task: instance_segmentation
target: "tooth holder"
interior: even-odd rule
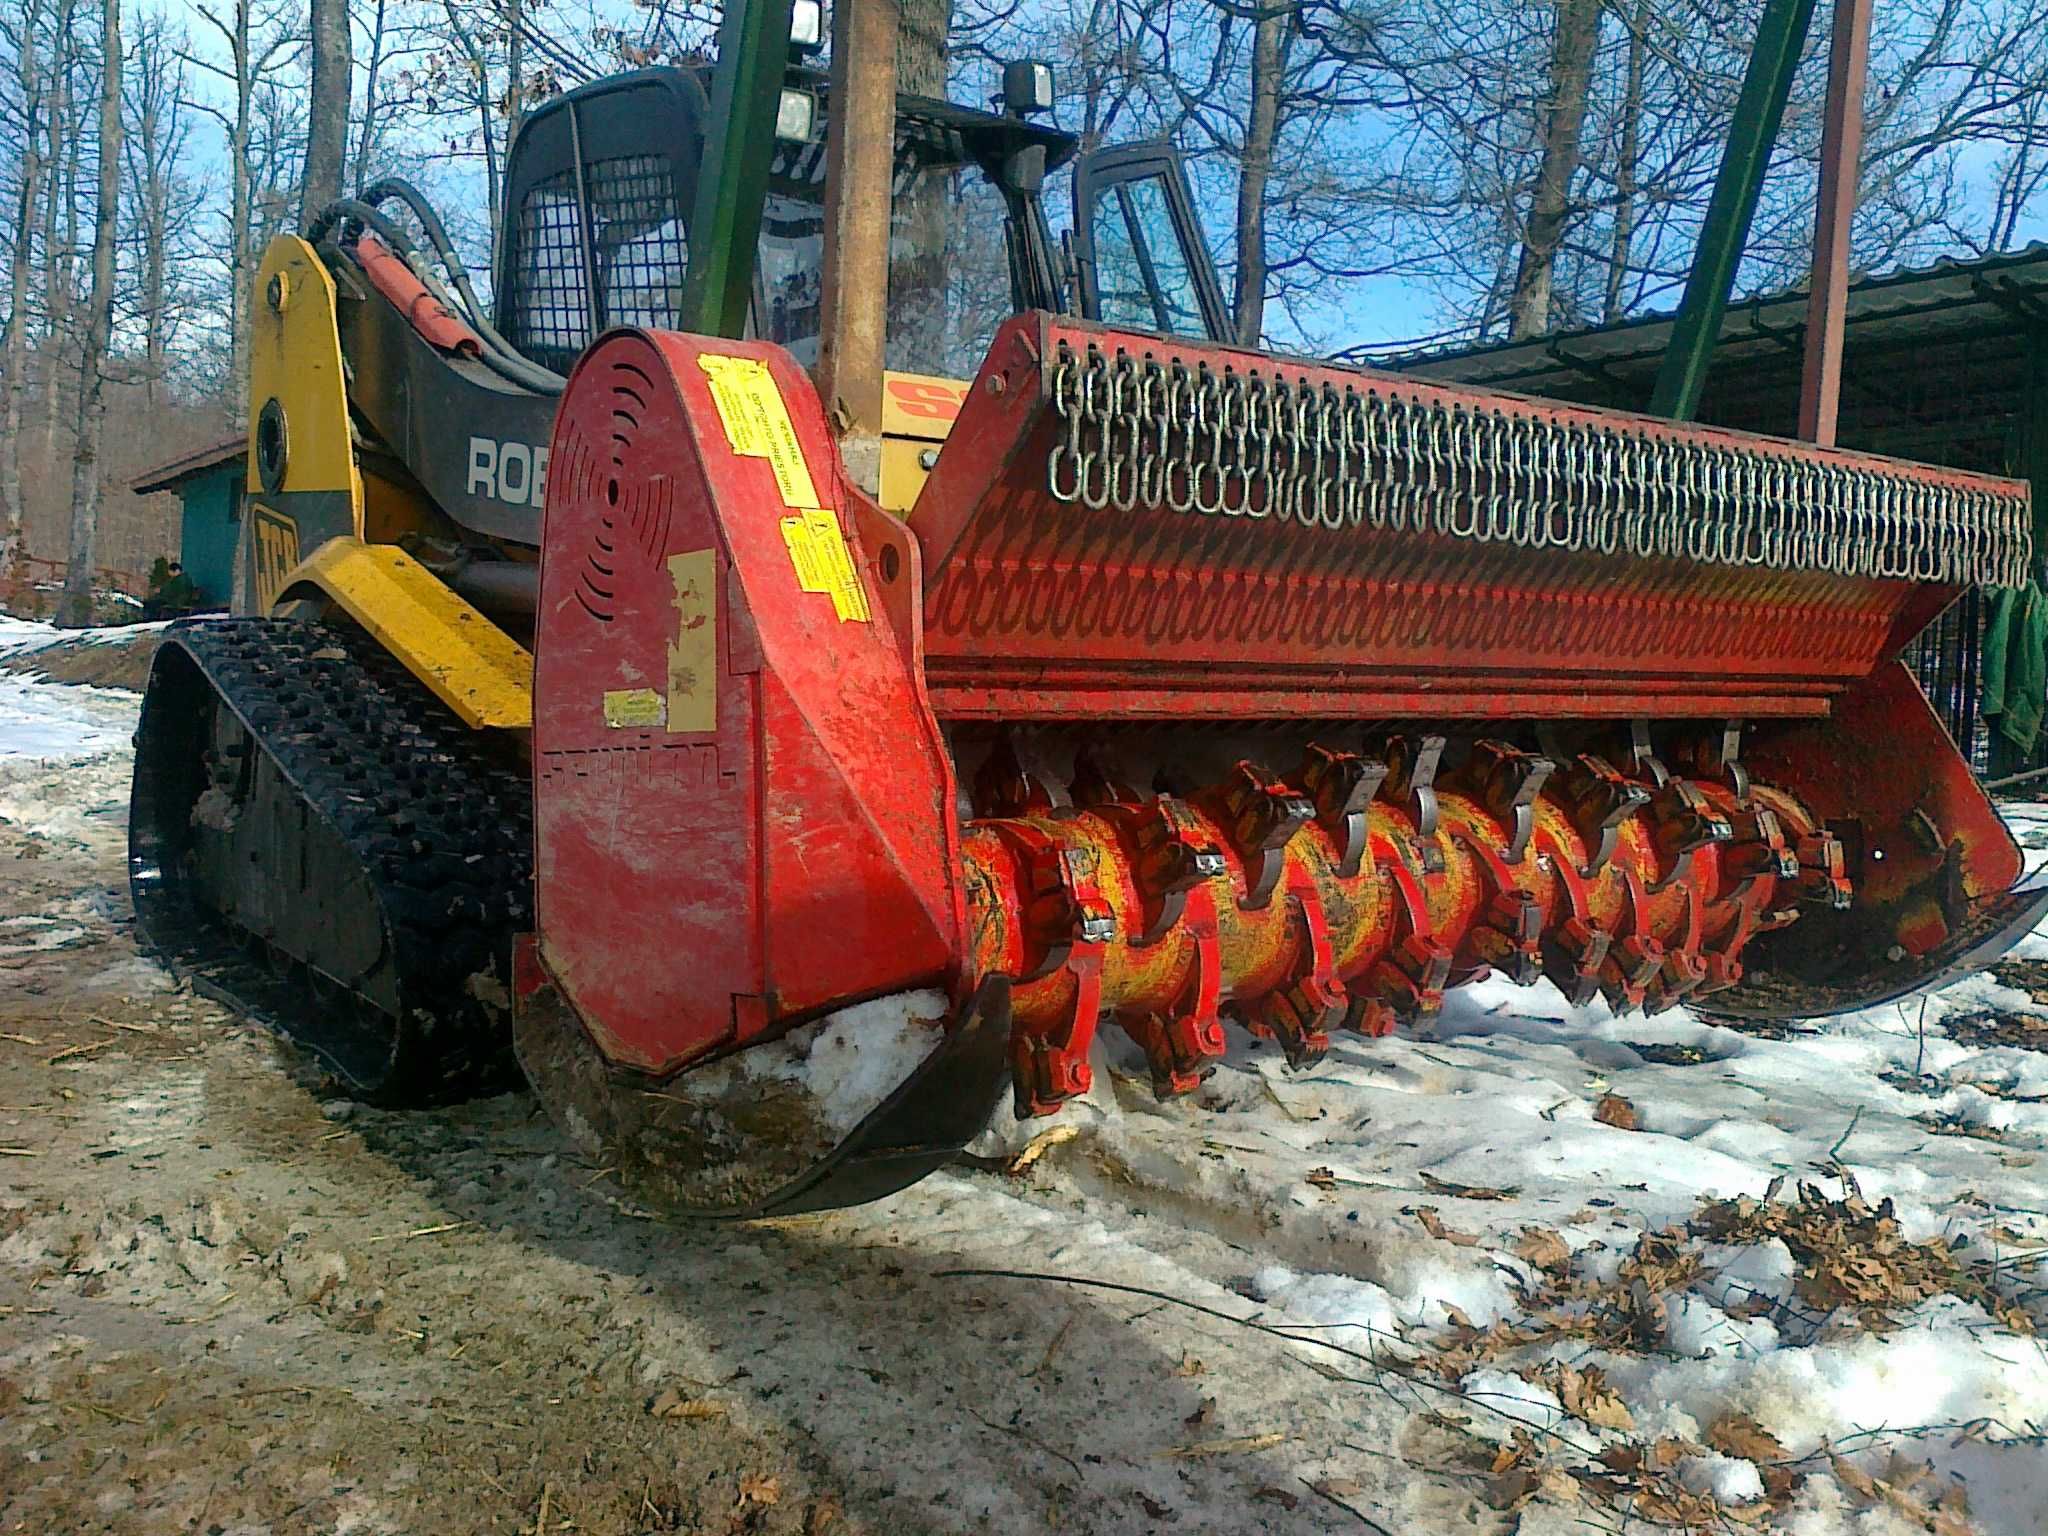
[[[1187,1092],[1224,1047],[1229,1018],[1307,1062],[1341,1029],[1377,1035],[1436,1011],[1446,987],[1491,971],[1621,1006],[1809,1016],[1892,998],[2001,948],[2041,911],[2014,844],[1896,656],[1966,583],[2012,581],[2031,559],[2026,489],[2004,480],[1127,334],[1030,314],[1000,330],[909,519],[883,514],[846,481],[810,380],[774,346],[620,330],[587,351],[565,392],[549,460],[535,684],[537,966],[616,1083],[640,1089],[854,1003],[917,987],[943,987],[960,1007],[987,980],[1009,979],[1017,1107],[1039,1114],[1089,1086],[1088,1048],[1106,1020],[1142,1045],[1161,1093]],[[1182,794],[1138,795],[1087,757],[1069,786],[1039,783],[1011,758],[976,778],[968,757],[1009,730],[1065,733],[1118,769],[1137,738],[1167,775],[1209,761]],[[1282,745],[1215,755],[1230,732]]]

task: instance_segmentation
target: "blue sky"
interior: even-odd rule
[[[1434,332],[1464,319],[1432,288],[1409,278],[1386,277],[1355,280],[1333,289],[1329,301],[1308,310],[1307,325],[1312,337],[1328,338],[1336,345],[1381,345]],[[145,0],[145,9],[161,12],[184,25],[196,55],[225,64],[225,48],[217,32],[200,16],[201,0]],[[452,156],[435,177],[435,195],[444,202],[482,207],[482,175],[473,157]],[[1228,247],[1227,226],[1232,214],[1225,177],[1202,176],[1204,216],[1219,247]],[[224,138],[213,118],[196,116],[194,142],[212,173],[224,181]],[[1967,197],[1989,199],[1990,149],[1968,155],[1961,166]],[[615,0],[566,0],[556,8],[559,14],[601,15],[625,13]],[[192,83],[196,95],[219,106],[228,104],[227,82],[197,73]],[[2021,223],[2020,242],[2048,236],[2048,210],[2036,206]],[[1303,337],[1290,333],[1284,316],[1274,313],[1275,342],[1282,346],[1302,346]],[[978,100],[987,93],[978,82],[966,82],[960,90],[965,99]],[[1824,7],[1811,48],[1824,47],[1827,18]],[[450,221],[459,228],[471,220],[455,218]]]

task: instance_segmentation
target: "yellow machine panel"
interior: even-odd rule
[[[882,417],[883,435],[879,501],[885,509],[903,516],[914,504],[970,388],[969,382],[932,376],[891,372],[885,376]]]
[[[333,278],[310,244],[294,236],[282,235],[270,241],[259,270],[250,311],[249,366],[249,444],[246,486],[255,513],[246,521],[234,607],[240,613],[267,613],[300,554],[336,536],[363,536],[363,490],[354,455]]]
[[[404,551],[343,536],[324,543],[292,573],[281,597],[324,595],[343,610],[472,727],[523,729],[531,727],[532,654]]]

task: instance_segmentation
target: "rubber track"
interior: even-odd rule
[[[387,949],[395,956],[400,1006],[385,1061],[366,1063],[360,1044],[343,1047],[332,1021],[350,1006],[329,991],[316,995],[302,965],[285,978],[252,956],[242,934],[189,897],[172,870],[160,881],[139,878],[146,860],[135,858],[138,917],[150,943],[198,986],[309,1048],[365,1097],[386,1104],[440,1102],[511,1081],[509,1015],[476,995],[509,1000],[511,935],[532,925],[531,787],[399,664],[362,633],[283,619],[233,619],[180,624],[167,631],[161,649],[183,653],[367,874],[383,914]],[[150,760],[151,711],[194,706],[157,660],[138,731],[138,776]]]

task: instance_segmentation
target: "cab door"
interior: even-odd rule
[[[1169,143],[1147,142],[1098,149],[1080,158],[1074,174],[1074,260],[1082,314],[1110,326],[1226,343],[1231,337],[1221,289],[1198,223],[1181,158]]]

